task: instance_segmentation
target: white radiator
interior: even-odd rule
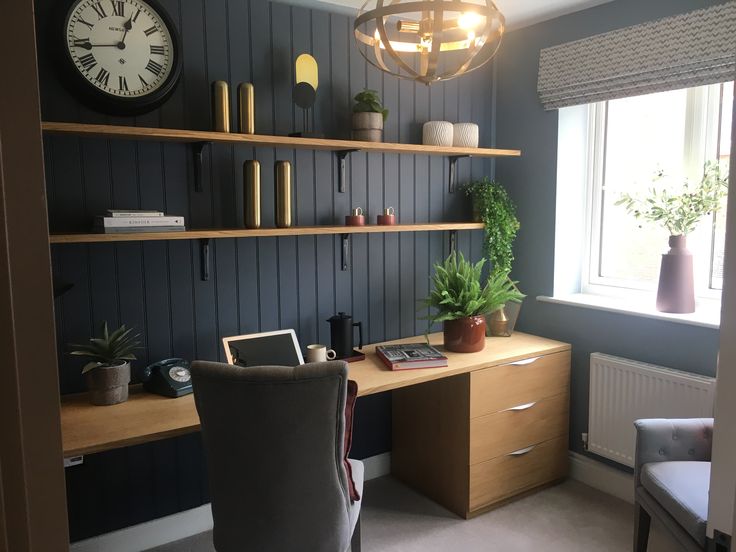
[[[642,418],[679,418],[712,417],[715,392],[715,379],[599,353],[592,353],[590,357],[590,382],[588,450],[624,465],[634,467],[635,437],[634,420]]]

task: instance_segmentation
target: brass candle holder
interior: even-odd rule
[[[261,224],[260,191],[260,163],[256,160],[246,160],[243,166],[244,192],[244,220],[246,228],[254,229],[260,228]]]
[[[215,81],[212,85],[213,119],[213,127],[216,132],[230,132],[230,116],[229,93],[228,83],[224,81]]]
[[[254,93],[254,86],[250,83],[241,83],[238,87],[238,112],[239,132],[246,134],[255,134]]]
[[[275,166],[275,212],[276,226],[280,228],[286,228],[291,227],[292,223],[291,172],[291,163],[288,161],[276,161]]]

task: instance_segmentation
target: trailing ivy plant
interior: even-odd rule
[[[367,89],[355,95],[354,99],[356,103],[353,107],[353,112],[373,112],[382,114],[383,119],[385,123],[389,113],[389,110],[383,106],[377,91]]]
[[[698,184],[692,186],[686,179],[679,193],[674,193],[666,188],[653,186],[648,190],[648,194],[642,198],[625,192],[615,204],[624,206],[628,213],[637,218],[662,226],[673,236],[689,234],[694,230],[703,216],[716,212],[721,208],[722,201],[728,192],[728,175],[723,176],[717,163],[705,163],[703,176]],[[667,177],[663,171],[658,171],[653,178],[654,184]]]
[[[132,351],[140,347],[139,333],[133,333],[135,328],[127,329],[125,325],[110,333],[107,322],[104,322],[102,328],[102,338],[90,338],[89,344],[70,344],[71,350],[70,355],[90,357],[94,359],[83,367],[82,374],[99,367],[116,365],[123,361],[137,360]]]
[[[516,289],[516,283],[508,278],[508,273],[497,271],[492,272],[485,284],[481,286],[481,272],[486,259],[481,259],[476,265],[466,260],[462,254],[453,251],[444,262],[435,264],[435,272],[432,280],[433,288],[429,296],[422,303],[435,311],[424,318],[429,320],[431,328],[434,323],[487,314],[500,308],[510,301],[519,302],[525,296]]]
[[[466,194],[472,198],[474,210],[478,212],[480,219],[484,224],[485,232],[483,247],[485,257],[491,262],[493,274],[510,274],[513,260],[513,243],[520,228],[520,224],[516,216],[516,207],[503,186],[485,176],[480,180],[470,182],[463,187]]]

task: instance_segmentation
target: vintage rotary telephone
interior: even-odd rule
[[[145,389],[150,392],[174,398],[188,394],[193,392],[190,370],[189,369],[189,361],[179,358],[170,358],[152,364],[141,370],[139,375]]]

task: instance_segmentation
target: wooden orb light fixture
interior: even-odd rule
[[[354,34],[358,48],[367,61],[381,70],[398,77],[415,80],[427,84],[452,79],[479,68],[491,59],[498,51],[505,28],[505,19],[492,0],[367,0],[359,12],[354,24]]]

